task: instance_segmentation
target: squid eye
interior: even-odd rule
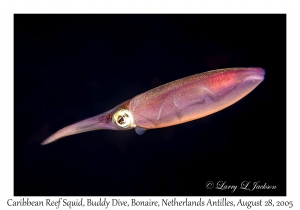
[[[130,111],[126,109],[118,109],[114,114],[112,118],[113,122],[119,127],[126,129],[132,128],[136,127],[133,117]]]

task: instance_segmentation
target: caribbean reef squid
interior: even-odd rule
[[[108,111],[96,116],[86,119],[63,128],[59,130],[42,142],[43,145],[53,142],[63,137],[94,130],[108,129],[113,130],[126,130],[134,128],[138,134],[142,134],[146,130],[166,127],[184,123],[201,118],[219,111],[233,104],[241,99],[258,86],[264,79],[265,71],[261,68],[229,68],[209,71],[193,75],[170,82],[140,94],[122,103]]]

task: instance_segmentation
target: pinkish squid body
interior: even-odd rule
[[[131,99],[126,101],[112,109],[104,113],[79,122],[66,127],[58,131],[41,143],[46,144],[63,137],[89,131],[102,129],[119,130],[126,130],[134,128],[140,135],[145,130],[165,127],[183,123],[207,116],[223,109],[233,104],[248,94],[264,80],[264,70],[261,68],[229,68],[225,69],[215,70],[197,74],[173,81],[155,88],[136,96]]]

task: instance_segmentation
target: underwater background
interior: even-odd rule
[[[87,15],[53,14],[42,15],[14,14],[14,196],[74,196],[140,196],[232,196],[281,196],[286,195],[286,15],[237,15],[155,14],[136,14],[132,15],[116,14]],[[137,135],[134,130],[124,131],[101,130],[84,133],[66,137],[48,145],[40,146],[41,142],[56,131],[65,126],[102,113],[135,96],[159,85],[194,74],[216,69],[231,67],[262,67],[266,70],[265,80],[247,96],[229,107],[212,115],[187,123],[170,127],[145,131],[144,135]],[[242,181],[247,181],[276,186],[276,189],[247,191],[239,189],[234,192],[230,190],[206,189],[207,181],[217,182],[222,181],[229,185],[241,185]]]

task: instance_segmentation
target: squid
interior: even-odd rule
[[[229,68],[209,71],[193,75],[170,82],[140,94],[122,103],[110,110],[99,115],[86,119],[63,128],[59,130],[46,139],[40,144],[44,145],[53,142],[61,138],[72,135],[89,131],[105,129],[114,130],[127,130],[135,128],[136,132],[141,135],[148,129],[153,129],[166,127],[184,123],[201,118],[219,111],[237,102],[258,86],[264,79],[265,72],[263,68],[254,67],[252,68]]]

